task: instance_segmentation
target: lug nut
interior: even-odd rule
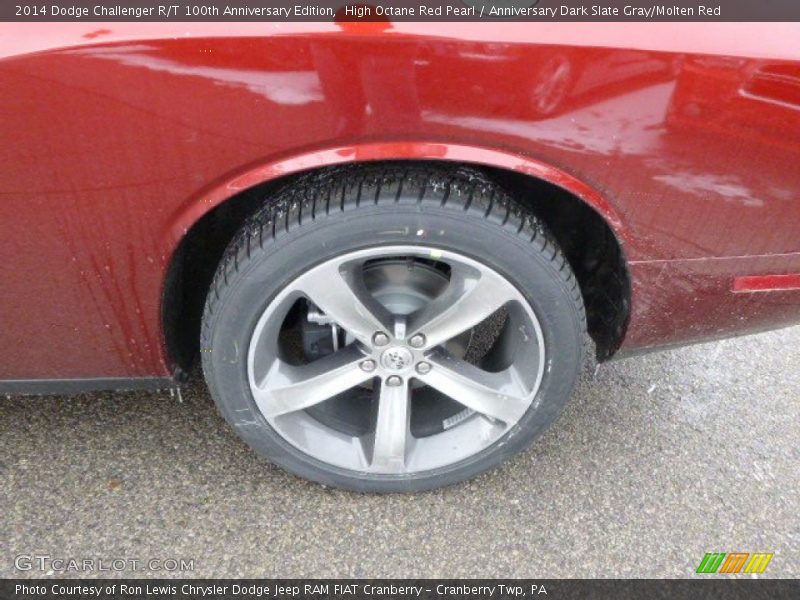
[[[360,365],[361,369],[366,372],[371,372],[375,370],[376,366],[376,362],[372,359],[368,359],[361,362]]]
[[[416,371],[420,374],[424,375],[430,372],[432,367],[430,363],[424,361],[419,363],[416,366]]]
[[[372,340],[374,345],[379,346],[383,346],[389,343],[390,339],[385,333],[381,332],[376,332],[373,336]]]
[[[399,386],[403,383],[401,377],[394,375],[390,376],[386,379],[386,385],[394,387]]]
[[[409,339],[409,343],[412,347],[416,348],[420,348],[424,346],[426,341],[425,336],[421,334],[415,334]]]

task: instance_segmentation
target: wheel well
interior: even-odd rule
[[[488,168],[488,172],[521,202],[525,203],[536,216],[544,222],[559,244],[579,282],[586,310],[588,331],[595,343],[598,360],[606,360],[614,354],[624,339],[630,314],[631,282],[622,246],[614,232],[602,216],[583,200],[566,190],[543,180],[512,171]]]
[[[630,312],[630,280],[621,246],[614,233],[603,218],[582,200],[564,189],[539,179],[512,171],[476,165],[467,165],[482,171],[503,186],[546,224],[560,245],[578,279],[585,304],[589,332],[595,343],[598,360],[603,360],[613,355],[623,340]],[[292,181],[299,173],[267,182],[239,193],[207,213],[191,227],[174,253],[168,272],[164,290],[162,318],[168,356],[184,373],[191,367],[199,351],[199,331],[206,295],[218,265],[227,246],[246,219],[258,209],[270,192]]]

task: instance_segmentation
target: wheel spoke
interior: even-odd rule
[[[510,425],[518,421],[530,406],[529,393],[513,367],[498,373],[488,373],[464,361],[443,353],[428,357],[433,366],[429,373],[417,376],[421,381],[463,405],[488,417],[500,420]]]
[[[381,382],[376,427],[372,444],[371,467],[382,472],[401,472],[405,470],[407,446],[410,439],[410,388],[407,380],[403,380],[401,384],[394,387]]]
[[[420,332],[424,333],[426,339],[425,348],[431,348],[444,343],[479,324],[516,297],[508,283],[493,273],[486,271],[465,272],[455,269],[447,289],[412,318],[408,330],[410,336]]]
[[[364,344],[370,344],[373,334],[377,331],[390,332],[393,325],[391,316],[385,308],[373,298],[364,285],[359,269],[360,263],[340,270],[340,263],[333,262],[316,268],[298,281],[296,285],[317,307],[343,328]]]
[[[292,366],[278,359],[274,361],[266,375],[258,384],[254,393],[256,402],[264,415],[269,418],[305,409],[328,399],[369,380],[373,376],[360,368],[359,363],[365,356],[354,347],[350,346],[304,366]]]

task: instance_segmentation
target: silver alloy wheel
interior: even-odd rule
[[[417,473],[456,463],[487,449],[511,430],[533,404],[544,373],[545,349],[541,327],[532,309],[517,288],[497,272],[466,256],[435,248],[416,246],[385,246],[345,254],[318,265],[288,284],[268,305],[256,325],[248,349],[247,371],[250,388],[259,411],[282,438],[309,456],[328,464],[353,471],[386,474]],[[364,280],[365,265],[378,260],[401,257],[405,260],[434,261],[447,269],[448,283],[422,306],[410,311],[397,308],[398,303],[376,297]],[[279,343],[286,318],[299,299],[306,299],[346,332],[347,345],[306,364],[294,364],[284,357]],[[312,409],[354,388],[371,392],[376,408],[370,432],[356,435],[330,426],[312,414]],[[485,369],[450,352],[446,343],[481,324],[504,309],[507,321],[493,353],[501,359]],[[412,436],[411,421],[415,394],[426,386],[462,405],[463,410],[446,421],[440,431],[420,437]],[[419,296],[418,290],[408,288],[408,296]]]

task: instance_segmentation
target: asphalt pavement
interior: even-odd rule
[[[137,576],[373,577],[691,577],[706,552],[767,552],[775,554],[762,577],[800,577],[800,327],[703,345],[588,368],[563,416],[532,448],[501,468],[455,487],[413,495],[361,495],[322,487],[291,476],[255,456],[224,424],[199,376],[182,390],[182,403],[168,393],[100,393],[66,397],[0,399],[0,576],[78,575],[52,559],[90,559],[109,568],[112,560],[126,560],[125,571],[93,574]],[[164,571],[180,559],[193,570]]]

